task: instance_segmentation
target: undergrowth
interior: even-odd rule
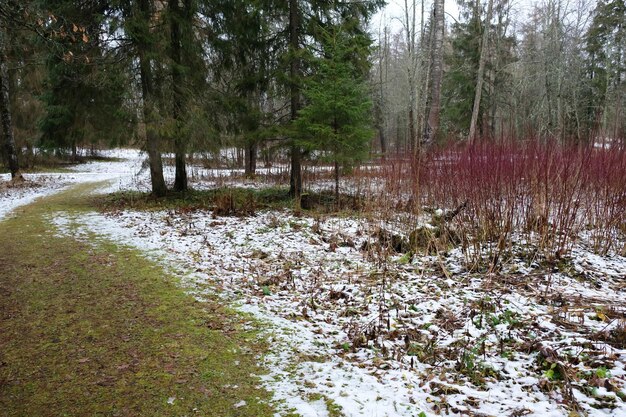
[[[126,209],[141,210],[177,210],[181,211],[210,210],[216,216],[245,216],[255,214],[258,210],[271,209],[290,209],[298,211],[302,209],[314,213],[323,213],[336,212],[337,206],[343,211],[350,211],[356,214],[360,206],[358,198],[345,194],[340,195],[341,202],[338,206],[334,195],[326,192],[308,193],[303,194],[298,205],[293,199],[286,188],[276,187],[253,189],[234,187],[222,187],[217,189],[203,190],[189,190],[185,192],[178,192],[170,191],[164,198],[156,198],[148,193],[136,191],[122,191],[102,196],[95,197],[94,204],[105,210],[122,210]]]
[[[443,216],[453,213],[444,225],[456,235],[472,269],[497,272],[514,247],[526,247],[548,262],[556,262],[568,253],[577,242],[584,240],[598,254],[619,253],[626,254],[626,148],[601,149],[579,144],[568,145],[531,140],[526,142],[512,141],[493,142],[484,141],[473,144],[450,145],[426,150],[416,159],[390,155],[378,165],[364,166],[350,178],[352,188],[363,196],[365,210],[378,213],[382,219],[392,221],[404,213],[404,233],[408,236],[424,216],[440,209]]]

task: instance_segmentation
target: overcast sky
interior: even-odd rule
[[[401,30],[402,26],[400,20],[404,14],[404,0],[387,0],[387,6],[376,15],[372,22],[372,29],[374,33],[378,32],[379,27],[383,27],[382,23],[387,22],[390,27],[395,31]],[[531,4],[538,3],[534,0],[512,0],[512,7],[514,20],[520,21],[527,15],[531,8]],[[444,7],[446,14],[446,24],[448,25],[455,19],[459,19],[459,9],[455,0],[445,0]],[[424,10],[426,15],[425,19],[426,21],[432,6],[432,0],[425,0]],[[416,15],[419,23],[421,8],[421,1],[416,1],[417,12]],[[410,8],[413,0],[406,0]]]

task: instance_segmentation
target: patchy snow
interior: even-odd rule
[[[542,268],[537,260],[513,254],[499,273],[473,272],[480,269],[468,267],[468,260],[475,258],[458,247],[437,255],[404,256],[376,245],[374,231],[383,224],[389,231],[400,231],[401,225],[355,217],[295,216],[290,211],[264,211],[248,217],[218,217],[207,211],[184,212],[172,211],[141,212],[121,211],[110,213],[89,213],[71,217],[63,212],[50,219],[61,232],[79,237],[91,233],[138,248],[182,278],[183,285],[198,298],[214,293],[261,320],[272,349],[262,358],[270,372],[261,379],[283,405],[280,415],[294,409],[301,416],[416,416],[424,414],[512,416],[570,416],[572,411],[591,416],[626,416],[626,293],[626,258],[615,254],[600,257],[580,242],[554,268]],[[105,179],[112,181],[99,192],[123,189],[147,189],[147,174],[140,154],[117,150],[108,155],[125,159],[118,162],[96,162],[77,167],[75,180],[63,177],[62,184]],[[207,188],[242,182],[238,172],[193,167],[195,188]],[[247,180],[246,186],[258,188],[266,185],[260,180]],[[9,206],[0,196],[0,207]],[[527,244],[520,238],[516,245]]]
[[[39,198],[53,193],[60,189],[62,185],[54,180],[47,184],[39,182],[37,185],[27,186],[22,186],[11,188],[5,188],[0,191],[0,220],[1,220],[18,207],[29,204]],[[0,182],[5,182],[10,180],[10,175],[0,175]],[[32,181],[31,177],[25,174],[25,178],[29,181]]]
[[[120,189],[137,188],[136,184],[140,183],[142,159],[144,159],[139,151],[128,149],[116,149],[102,152],[102,156],[121,159],[117,161],[99,161],[76,165],[70,168],[74,172],[54,173],[46,173],[22,174],[27,182],[15,187],[4,187],[0,189],[0,221],[17,208],[28,204],[38,199],[61,191],[74,184],[92,182],[110,181],[110,185],[101,192],[112,192]],[[0,174],[0,184],[8,182],[10,178],[10,174]]]
[[[371,225],[363,219],[295,217],[288,212],[264,212],[246,218],[215,217],[209,212],[182,213],[162,212],[120,212],[104,215],[96,213],[55,223],[67,231],[67,223],[142,249],[171,268],[186,272],[183,280],[192,288],[195,283],[213,283],[216,292],[227,300],[240,299],[241,309],[271,324],[268,329],[272,350],[264,359],[271,372],[263,379],[277,398],[304,416],[328,416],[328,407],[339,407],[345,416],[409,416],[427,413],[506,415],[566,416],[573,405],[589,415],[608,416],[626,412],[623,400],[617,397],[624,384],[624,349],[614,347],[605,340],[612,330],[623,328],[624,294],[610,282],[603,292],[611,294],[609,305],[597,299],[597,291],[585,282],[561,273],[507,276],[463,273],[435,274],[437,268],[462,271],[463,255],[452,251],[447,260],[427,255],[408,263],[395,256],[383,256],[358,250],[370,237]],[[594,375],[603,366],[610,374],[612,391],[602,392]],[[548,377],[551,363],[563,364],[565,388],[558,388],[559,377]],[[612,259],[626,270],[626,259],[619,257]],[[555,352],[555,358],[540,358],[540,352]],[[565,300],[565,288],[572,293],[569,308]],[[596,259],[594,268],[601,272],[603,264]],[[574,365],[567,358],[585,357]]]

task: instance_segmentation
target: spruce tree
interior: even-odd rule
[[[298,113],[302,106],[302,92],[304,76],[310,69],[309,50],[320,46],[324,30],[332,26],[343,25],[345,29],[353,34],[365,35],[369,19],[385,4],[384,0],[365,0],[356,2],[336,0],[308,0],[264,0],[264,9],[269,11],[269,15],[278,17],[274,23],[276,33],[272,38],[270,50],[277,51],[278,59],[275,69],[275,78],[288,97],[290,111],[288,117],[292,123],[298,117]],[[299,137],[287,137],[286,143],[290,151],[290,194],[298,198],[301,192],[302,185],[301,164],[304,151],[298,145]]]
[[[8,45],[7,36],[10,30],[14,30],[18,27],[25,27],[29,10],[22,4],[16,1],[12,0],[0,2],[0,130],[2,137],[0,149],[3,157],[6,161],[8,167],[13,181],[21,180],[20,165],[18,159],[18,150],[15,141],[13,125],[13,118],[11,106],[11,96],[12,94],[8,67],[9,65],[7,54]]]
[[[156,78],[156,72],[162,69],[160,63],[163,56],[163,45],[162,33],[154,30],[153,25],[157,12],[154,0],[136,0],[124,5],[123,11],[124,15],[124,29],[130,40],[130,45],[137,60],[141,92],[141,107],[150,172],[152,194],[157,197],[166,196],[167,190],[163,173],[163,167],[161,154],[162,150],[162,132],[158,131],[156,124],[159,119],[159,115],[161,91],[160,79]]]
[[[371,119],[371,104],[362,71],[358,66],[359,58],[368,55],[368,50],[362,48],[362,43],[353,37],[346,36],[341,27],[334,27],[326,31],[322,44],[322,56],[314,60],[313,65],[315,73],[306,81],[303,93],[306,104],[299,113],[295,123],[299,139],[297,143],[300,147],[310,150],[319,150],[326,154],[328,159],[334,162],[335,176],[335,196],[337,204],[339,203],[339,171],[341,165],[357,161],[366,156],[368,151],[368,145],[374,134]]]
[[[442,98],[442,125],[451,133],[458,133],[465,137],[470,131],[478,84],[482,86],[481,97],[477,103],[475,118],[474,134],[478,136],[488,136],[493,123],[489,121],[490,111],[495,99],[493,92],[506,89],[508,73],[499,69],[513,62],[512,50],[515,41],[513,37],[505,34],[498,25],[507,23],[498,17],[508,0],[503,0],[492,8],[498,22],[494,24],[488,21],[488,12],[479,1],[458,1],[463,21],[453,23],[450,37],[451,49],[445,58],[448,69],[443,77]],[[480,70],[481,55],[483,60],[483,74],[479,76]],[[481,54],[483,50],[482,45],[485,41],[490,47],[485,49],[485,53]],[[480,78],[484,79],[482,83],[477,82]],[[487,25],[489,29],[486,35]]]
[[[5,50],[4,31],[4,27],[0,26],[0,126],[2,130],[2,150],[10,170],[12,180],[17,180],[21,179],[20,168],[18,161],[17,152],[13,131],[12,117],[10,107],[10,101],[9,80],[6,55]]]
[[[45,45],[46,55],[46,77],[41,98],[44,105],[45,115],[39,122],[41,133],[41,144],[47,148],[61,149],[70,148],[75,159],[77,146],[98,143],[112,145],[125,142],[132,113],[128,106],[128,74],[122,67],[116,64],[117,57],[108,51],[109,46],[101,39],[105,15],[109,10],[109,2],[102,0],[78,4],[67,0],[41,0],[41,7],[57,17],[49,22],[46,29],[53,41]]]
[[[244,148],[245,152],[244,158],[245,174],[251,176],[255,174],[257,148],[264,134],[263,123],[264,115],[261,106],[262,99],[267,96],[271,83],[272,71],[277,66],[272,60],[275,56],[272,51],[277,49],[276,34],[271,32],[275,29],[276,23],[273,18],[271,1],[267,0],[252,3],[244,0],[230,0],[206,5],[204,11],[209,11],[214,30],[223,34],[223,38],[217,37],[211,41],[214,51],[214,57],[211,68],[218,82],[228,85],[230,90],[221,97],[228,133],[234,137],[236,145]]]
[[[599,1],[593,15],[593,21],[587,33],[586,49],[588,56],[588,69],[589,85],[587,97],[587,125],[589,132],[599,129],[611,130],[610,135],[615,137],[623,136],[626,131],[622,110],[626,104],[626,2],[622,0]]]
[[[202,46],[194,22],[197,18],[200,4],[200,0],[168,0],[169,45],[169,64],[171,76],[171,118],[173,122],[173,129],[169,130],[173,137],[173,146],[175,153],[175,172],[174,191],[184,191],[188,189],[186,162],[186,154],[191,150],[193,133],[191,127],[196,121],[195,116],[203,118],[206,114],[198,114],[196,103],[205,92],[207,68],[203,56]]]

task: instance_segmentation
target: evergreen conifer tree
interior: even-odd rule
[[[622,110],[626,104],[626,2],[622,0],[599,1],[594,12],[593,21],[587,33],[586,51],[588,56],[589,93],[587,95],[587,124],[589,132],[601,128],[612,130],[610,134],[615,137],[622,136],[626,130],[626,126]]]
[[[298,145],[305,149],[323,151],[335,166],[335,192],[336,202],[339,203],[339,173],[340,165],[357,161],[367,155],[368,145],[374,134],[371,121],[371,104],[362,72],[355,57],[367,56],[367,51],[362,49],[362,42],[345,34],[340,26],[328,29],[323,38],[322,56],[316,59],[313,64],[316,73],[306,81],[303,93],[306,103],[295,122],[299,138]]]

